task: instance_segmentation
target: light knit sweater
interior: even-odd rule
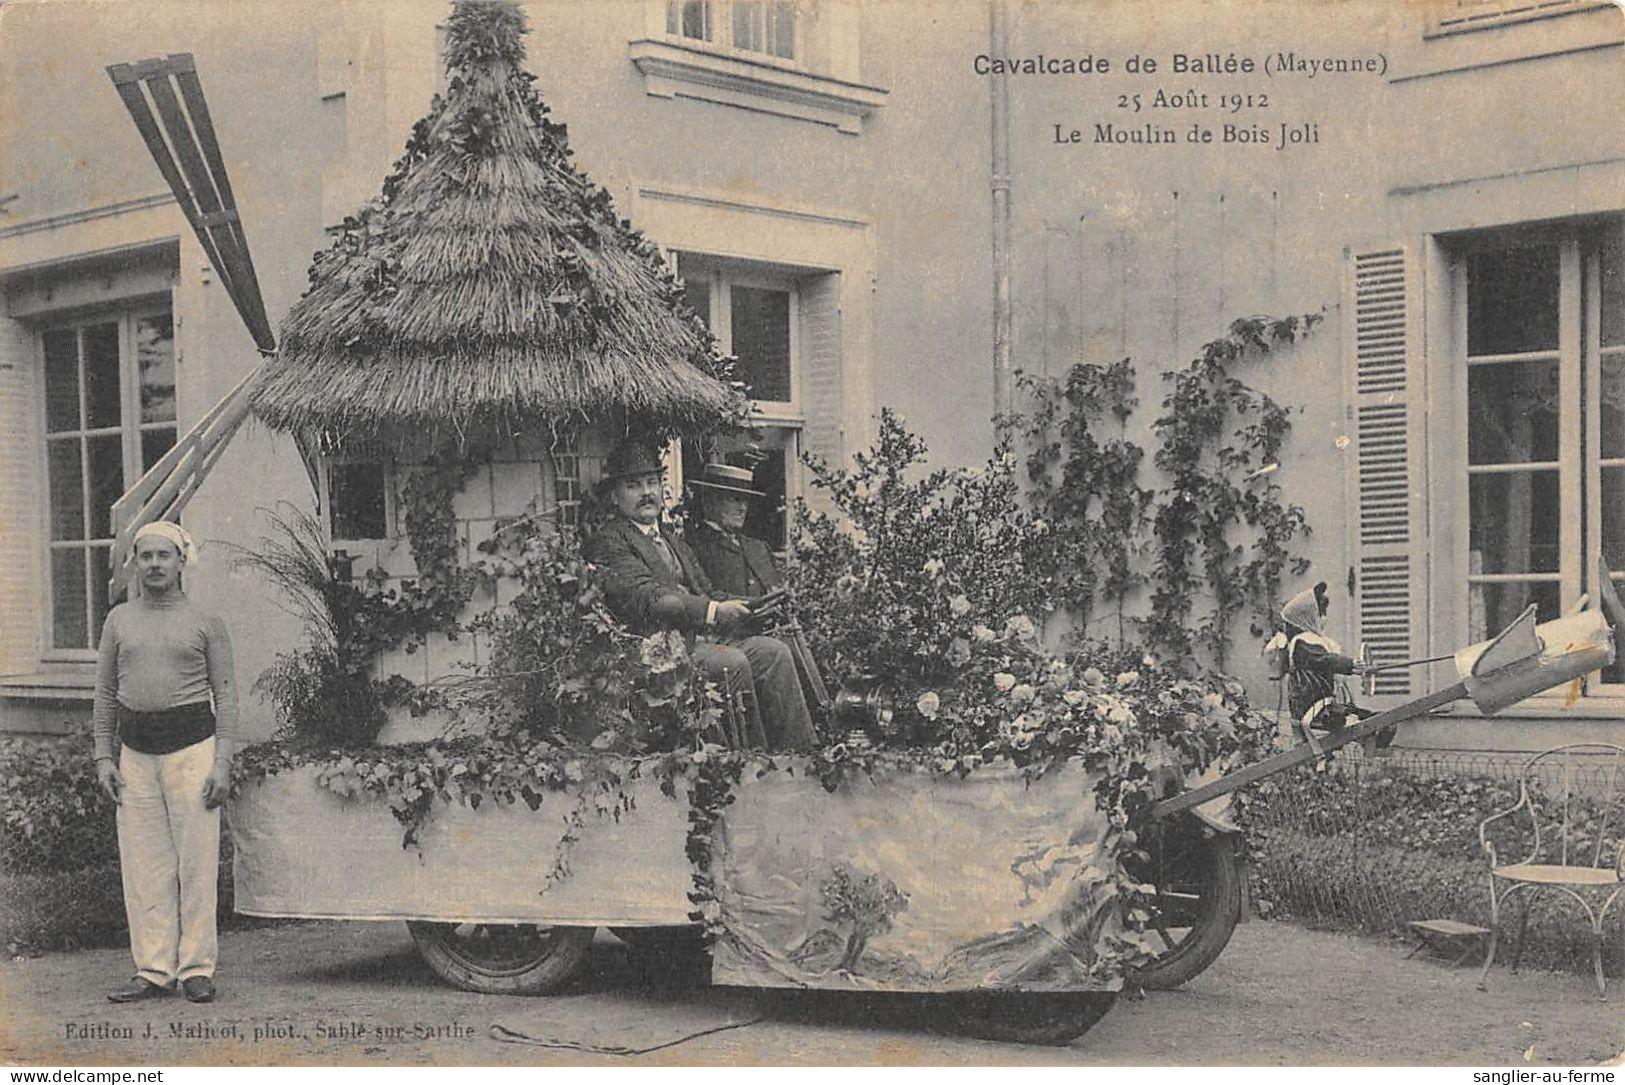
[[[151,712],[212,700],[216,723],[215,761],[229,760],[236,749],[238,718],[231,640],[221,619],[195,605],[183,594],[159,601],[139,596],[112,609],[106,619],[100,640],[92,731],[97,759],[113,757],[119,703],[132,711]]]

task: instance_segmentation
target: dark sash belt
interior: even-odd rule
[[[150,712],[139,712],[118,704],[117,711],[120,738],[124,745],[137,752],[152,755],[170,754],[215,735],[216,721],[210,703],[195,702],[168,709]]]

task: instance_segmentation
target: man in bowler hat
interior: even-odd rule
[[[585,557],[596,566],[611,610],[635,632],[644,634],[672,628],[695,636],[694,659],[723,689],[754,689],[750,724],[753,737],[771,749],[805,749],[815,745],[813,726],[789,647],[777,639],[749,633],[754,616],[748,599],[717,589],[691,548],[663,527],[664,469],[651,448],[625,441],[608,455],[599,485],[614,514],[584,546]]]

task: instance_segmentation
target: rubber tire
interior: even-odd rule
[[[532,956],[495,961],[470,953],[465,943],[456,936],[457,924],[409,921],[408,926],[420,954],[433,972],[442,980],[456,987],[476,993],[538,995],[555,993],[567,987],[584,972],[589,961],[595,927],[546,927],[547,939]]]
[[[1068,1044],[1089,1030],[1110,1011],[1117,998],[1117,992],[1060,992],[979,991],[944,995],[958,1033],[1001,1042],[1056,1046]]]
[[[1201,913],[1185,938],[1170,951],[1146,965],[1132,971],[1128,978],[1131,984],[1147,990],[1170,990],[1178,987],[1201,973],[1217,959],[1227,945],[1240,918],[1242,899],[1241,871],[1236,856],[1236,840],[1232,834],[1213,832],[1199,844],[1203,881]],[[1195,819],[1185,819],[1168,831],[1206,832]]]

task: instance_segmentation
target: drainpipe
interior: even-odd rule
[[[1008,77],[1001,72],[992,76],[990,87],[991,111],[991,168],[993,287],[993,382],[995,412],[1002,415],[1010,410],[1011,269],[1010,236],[1009,104]],[[990,55],[999,58],[1009,57],[1008,0],[990,0]]]

